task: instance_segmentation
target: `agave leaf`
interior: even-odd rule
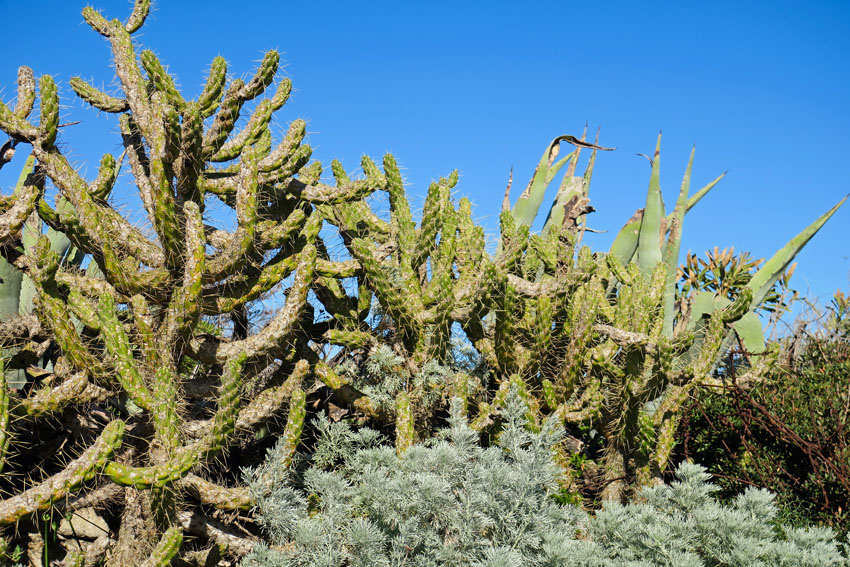
[[[662,220],[665,214],[664,205],[660,185],[660,147],[661,135],[659,134],[653,160],[652,171],[638,238],[636,263],[643,274],[649,275],[658,263],[662,261],[661,240]]]
[[[542,231],[543,236],[548,234],[552,227],[563,225],[565,215],[566,207],[573,198],[585,195],[584,182],[584,177],[571,176],[565,177],[553,204],[549,212]]]
[[[614,241],[609,253],[616,255],[623,265],[630,263],[637,249],[639,232],[644,209],[638,209],[635,213],[626,223],[620,231]],[[689,197],[685,211],[687,214],[726,174],[725,172],[719,176]],[[671,225],[673,212],[666,219],[666,227]]]
[[[560,151],[560,142],[565,141],[579,148],[587,148],[605,150],[613,150],[586,142],[570,135],[563,135],[555,138],[549,145],[543,155],[529,183],[513,207],[512,213],[517,223],[526,226],[530,226],[536,217],[543,200],[547,187],[559,170],[576,156],[574,151],[557,162],[555,161]]]
[[[668,226],[668,239],[663,250],[663,260],[666,266],[666,272],[664,298],[664,332],[666,337],[672,337],[673,333],[676,278],[678,267],[678,260],[681,241],[682,225],[687,205],[695,147],[691,153],[681,186],[679,196]]]
[[[780,278],[799,252],[841,206],[846,201],[847,195],[834,206],[811,224],[790,241],[759,269],[747,285],[753,292],[753,299],[752,306],[760,305],[776,282]]]
[[[766,345],[764,333],[761,320],[758,315],[753,311],[749,311],[740,319],[731,324],[731,325],[748,352],[754,354],[759,354],[765,351]]]

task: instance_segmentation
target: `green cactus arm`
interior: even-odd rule
[[[242,340],[219,345],[216,351],[216,359],[225,359],[243,351],[252,359],[270,353],[279,351],[287,339],[296,331],[298,319],[307,302],[307,296],[313,280],[316,254],[316,247],[312,244],[307,244],[301,252],[300,259],[295,278],[290,288],[286,302],[273,319],[261,331]]]
[[[117,98],[107,94],[99,90],[92,86],[80,77],[72,77],[69,82],[72,89],[81,99],[95,108],[104,112],[113,113],[120,113],[131,109],[126,99]]]
[[[638,236],[638,242],[636,256],[636,263],[644,275],[648,275],[654,270],[656,265],[662,261],[661,244],[662,221],[665,217],[664,205],[660,185],[660,144],[661,138],[659,134],[652,164],[652,170],[645,206]]]
[[[202,209],[204,204],[203,194],[197,182],[201,170],[203,166],[202,154],[203,118],[197,103],[191,101],[183,108],[180,138],[180,156],[176,163],[177,192],[186,200],[195,201]]]
[[[25,119],[20,117],[4,103],[0,100],[0,129],[11,137],[31,143],[36,140],[39,134],[39,130]]]
[[[207,159],[218,152],[229,136],[239,118],[241,109],[245,101],[238,95],[244,86],[244,82],[240,78],[231,82],[221,102],[212,124],[205,134],[203,140],[203,158]]]
[[[151,411],[155,401],[151,392],[145,384],[144,380],[138,370],[132,348],[128,338],[115,312],[115,300],[111,294],[100,295],[98,307],[98,317],[100,321],[100,335],[113,361],[118,382],[134,403],[145,410]]]
[[[415,246],[415,225],[405,193],[399,167],[393,155],[386,154],[383,161],[384,171],[387,181],[387,190],[389,197],[392,222],[398,232],[399,251],[402,262],[402,267],[408,271],[412,270],[410,264],[410,255]]]
[[[137,63],[136,53],[129,32],[116,20],[108,22],[99,14],[90,8],[85,8],[82,15],[90,25],[109,40],[113,56],[115,71],[135,121],[139,124],[140,130],[149,141],[154,137],[158,127],[147,91],[146,82]]]
[[[296,119],[291,123],[285,136],[278,146],[260,161],[259,170],[264,173],[271,172],[281,168],[301,144],[306,134],[306,122],[301,119]]]
[[[367,197],[377,190],[384,188],[371,179],[353,181],[349,184],[337,187],[332,187],[322,184],[306,185],[298,180],[292,180],[287,184],[287,188],[303,200],[313,204],[326,204],[331,205]]]
[[[247,101],[256,97],[263,93],[268,86],[272,83],[277,72],[280,58],[280,53],[274,50],[270,50],[264,56],[254,76],[240,91],[240,97]]]
[[[40,78],[39,87],[41,97],[40,108],[40,117],[38,141],[40,146],[45,149],[53,146],[58,133],[59,115],[59,99],[57,89],[52,77],[48,75],[44,75]]]
[[[396,422],[395,426],[396,432],[396,438],[395,443],[397,453],[400,455],[407,451],[415,442],[415,429],[414,420],[411,409],[411,399],[407,392],[402,391],[397,394],[395,406],[396,412]]]
[[[40,171],[34,169],[26,178],[20,190],[16,191],[15,198],[10,207],[0,213],[0,240],[6,240],[20,231],[31,214],[35,211],[37,202],[44,194],[44,181]]]
[[[11,439],[10,418],[10,395],[5,372],[5,363],[4,356],[0,354],[0,473],[2,473],[6,460]]]
[[[21,493],[0,502],[0,525],[11,524],[28,515],[48,508],[55,502],[78,489],[86,482],[92,479],[102,470],[113,453],[121,444],[125,428],[124,422],[116,420],[109,423],[94,442],[76,459],[67,464],[63,470],[33,487]]]
[[[185,476],[204,456],[203,454],[209,445],[202,441],[179,448],[167,461],[156,465],[136,467],[110,461],[103,467],[103,474],[113,482],[121,486],[127,486],[139,489],[163,488]]]
[[[131,34],[134,33],[140,29],[144,23],[149,13],[151,4],[151,0],[135,0],[133,9],[124,26],[126,31]]]
[[[251,145],[259,139],[263,132],[267,129],[274,111],[273,105],[270,100],[266,99],[261,102],[255,109],[244,128],[238,133],[227,140],[214,154],[210,155],[207,159],[213,162],[223,162],[231,160],[239,156],[245,147]]]
[[[192,201],[186,201],[183,207],[183,215],[186,220],[185,237],[185,261],[182,285],[174,291],[172,298],[167,308],[163,326],[159,331],[159,339],[163,341],[162,348],[179,353],[181,347],[189,338],[198,321],[201,309],[202,281],[206,258],[206,243],[203,221],[199,205]],[[179,361],[179,354],[174,358]]]
[[[295,174],[301,175],[301,171],[308,163],[312,155],[312,148],[307,144],[300,144],[284,162],[280,167],[260,174],[260,183],[265,186],[275,187],[276,193],[288,194],[288,183]],[[282,187],[277,187],[277,184],[287,180],[287,184]]]
[[[227,62],[223,57],[217,56],[211,64],[209,74],[204,87],[196,102],[203,118],[207,118],[213,114],[218,109],[224,90],[227,72]]]
[[[14,114],[21,119],[26,119],[30,114],[33,108],[35,99],[35,82],[32,69],[26,66],[20,66],[18,70],[17,82],[16,99]]]
[[[398,326],[402,333],[410,337],[414,331],[415,320],[414,314],[420,312],[424,309],[418,294],[406,294],[400,291],[377,259],[371,246],[364,239],[355,239],[349,248],[353,256],[358,260],[371,287],[384,308]]]
[[[376,338],[370,333],[364,331],[341,329],[330,329],[323,334],[325,339],[330,344],[344,346],[350,348],[371,348],[377,344]]]
[[[230,274],[242,263],[244,257],[252,248],[255,243],[255,238],[257,227],[259,181],[258,176],[257,164],[252,151],[243,156],[243,166],[238,185],[236,203],[237,227],[226,246],[211,258],[207,264],[207,273],[205,277],[206,281],[218,281]]]
[[[672,220],[667,224],[668,237],[663,249],[663,261],[666,267],[666,273],[664,297],[664,335],[669,338],[673,336],[675,312],[674,308],[677,276],[682,229],[682,225],[689,195],[690,182],[695,149],[694,147],[691,152],[688,164],[683,179],[676,205],[672,214]]]
[[[285,251],[271,259],[257,276],[238,280],[232,282],[228,280],[220,286],[208,289],[204,293],[203,313],[211,315],[231,312],[258,298],[288,276],[297,269],[300,258],[298,255],[290,256]]]
[[[847,195],[834,206],[807,227],[778,251],[766,262],[760,268],[746,286],[753,291],[752,305],[757,306],[761,304],[773,286],[786,270],[797,254],[846,201]]]
[[[65,356],[67,356],[74,366],[86,370],[92,376],[103,376],[103,369],[82,341],[68,313],[64,302],[59,296],[55,280],[55,275],[58,268],[58,258],[50,249],[50,243],[46,236],[41,236],[35,250],[35,269],[29,273],[38,289],[36,297],[36,311],[42,323],[53,331],[56,340]]]
[[[290,398],[290,405],[287,420],[282,438],[284,443],[281,466],[287,468],[291,465],[298,447],[300,443],[306,415],[306,394],[300,387],[296,387],[293,391]]]
[[[20,401],[21,410],[29,417],[35,418],[58,412],[71,404],[77,403],[86,398],[85,393],[90,384],[85,372],[77,372],[67,377],[58,385],[51,385],[39,388],[33,392],[26,398]]]
[[[101,159],[97,177],[90,185],[89,190],[90,194],[96,199],[101,202],[105,201],[113,189],[120,167],[120,165],[111,154],[105,154]]]
[[[153,87],[164,94],[167,98],[170,104],[180,111],[184,109],[186,102],[180,94],[175,86],[173,78],[170,76],[154,53],[149,50],[143,50],[140,55],[140,60],[143,67],[147,73]]]
[[[149,556],[141,563],[141,567],[169,567],[176,556],[183,542],[183,535],[182,528],[175,526],[168,528],[157,543]]]
[[[235,425],[236,431],[249,432],[256,431],[257,427],[270,419],[284,407],[294,391],[300,387],[311,371],[309,363],[302,359],[297,362],[288,378],[281,385],[265,389],[240,408]],[[212,426],[212,420],[206,420],[202,422],[193,422],[187,425],[185,429],[187,436],[194,438],[203,438]]]
[[[441,223],[442,217],[442,206],[443,178],[439,182],[430,184],[423,208],[422,218],[416,241],[416,248],[413,255],[411,264],[414,269],[418,269],[435,247],[435,239]]]
[[[251,510],[256,504],[246,487],[226,487],[214,483],[191,473],[179,481],[180,487],[202,503],[220,510]]]
[[[319,380],[326,386],[333,391],[338,400],[343,404],[359,412],[368,417],[382,421],[385,417],[379,406],[364,393],[351,386],[345,378],[341,376],[328,366],[326,363],[320,361],[315,364],[314,373]]]

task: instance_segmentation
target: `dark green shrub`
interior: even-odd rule
[[[730,383],[721,390],[703,392],[696,397],[689,411],[689,418],[683,430],[683,453],[707,466],[717,477],[723,495],[728,496],[747,486],[761,486],[776,492],[786,521],[797,525],[816,523],[832,526],[846,533],[850,522],[850,430],[847,423],[850,410],[850,328],[847,296],[838,291],[827,311],[825,320],[815,324],[798,323],[792,336],[784,342],[780,364],[761,381],[751,386],[735,383],[735,372],[730,372]]]

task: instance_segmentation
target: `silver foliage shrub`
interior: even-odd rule
[[[414,446],[401,455],[376,432],[318,418],[319,437],[309,465],[299,474],[276,466],[276,449],[271,450],[265,465],[246,473],[269,543],[260,545],[243,561],[243,567],[278,567],[467,566],[471,567],[638,566],[829,566],[848,565],[831,531],[819,528],[804,530],[785,528],[774,521],[776,510],[771,493],[749,489],[731,506],[720,505],[712,496],[714,489],[702,466],[681,464],[672,483],[643,490],[640,501],[628,505],[610,504],[593,515],[557,502],[559,468],[552,461],[552,447],[561,438],[554,420],[548,420],[538,434],[524,428],[526,407],[517,394],[512,393],[503,413],[504,427],[494,446],[484,448],[461,414],[460,403],[453,404],[448,428],[426,444]]]

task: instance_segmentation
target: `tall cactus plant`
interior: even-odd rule
[[[252,78],[227,80],[227,64],[221,56],[214,59],[203,91],[195,100],[184,96],[152,50],[137,51],[132,35],[142,27],[150,9],[150,1],[138,0],[126,22],[108,19],[90,7],[83,11],[84,20],[109,43],[121,93],[107,94],[75,76],[69,83],[77,96],[96,109],[116,116],[127,161],[154,233],[150,235],[133,225],[109,204],[109,194],[117,179],[118,160],[106,153],[95,179],[89,181],[73,168],[58,144],[60,94],[52,77],[45,75],[38,80],[39,120],[28,119],[37,92],[31,71],[22,67],[15,109],[0,103],[0,130],[32,151],[32,168],[15,194],[0,201],[0,235],[5,243],[23,232],[23,246],[3,246],[2,255],[7,271],[32,281],[33,317],[5,319],[4,347],[43,352],[51,365],[22,390],[2,381],[0,446],[11,470],[44,472],[3,476],[0,503],[0,537],[12,536],[15,523],[39,524],[38,512],[67,500],[83,487],[108,492],[112,486],[124,487],[117,536],[87,550],[89,563],[108,551],[111,565],[166,564],[183,552],[184,530],[201,539],[195,544],[245,548],[245,537],[216,525],[207,511],[250,508],[251,502],[243,488],[217,484],[206,475],[220,454],[236,441],[238,431],[252,430],[288,407],[287,433],[294,454],[304,418],[305,390],[312,369],[304,361],[310,349],[308,292],[323,278],[339,276],[336,266],[323,261],[318,235],[322,224],[321,209],[360,198],[387,185],[387,175],[370,166],[364,179],[342,181],[333,186],[320,183],[321,165],[310,161],[304,120],[294,120],[285,136],[274,145],[270,121],[291,94],[289,79],[276,80],[280,55],[268,51]],[[231,332],[209,334],[207,321],[233,315],[286,279],[291,278],[285,303],[264,328],[250,335],[234,323]],[[83,429],[72,436],[61,427],[46,437],[64,439],[80,456],[70,463],[22,448],[28,434],[56,427],[62,415],[82,415]],[[232,232],[212,227],[206,210],[209,200],[218,200],[234,212],[237,226]],[[92,271],[82,271],[78,262],[65,262],[68,247],[91,258]],[[60,191],[54,205],[43,198],[47,179]],[[15,359],[5,350],[4,364]]]

